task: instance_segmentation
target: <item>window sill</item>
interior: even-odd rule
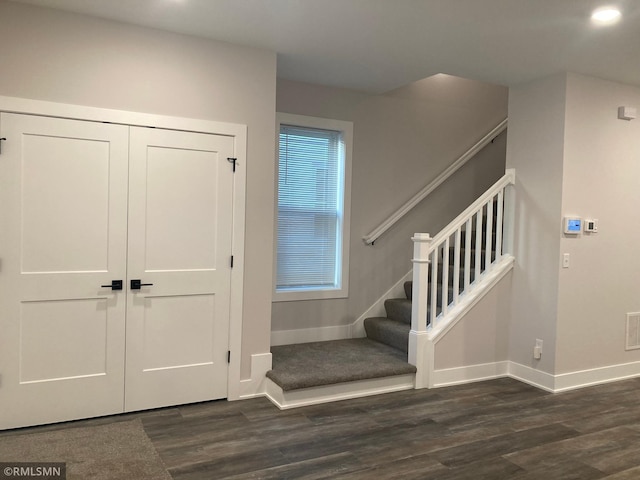
[[[272,300],[274,302],[303,301],[308,300],[318,300],[348,298],[348,290],[346,287],[341,289],[312,290],[300,291],[288,291],[274,292]]]

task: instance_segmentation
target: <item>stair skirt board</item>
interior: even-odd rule
[[[411,270],[401,278],[386,292],[367,310],[351,324],[351,338],[365,337],[364,320],[371,317],[380,317],[385,315],[385,309],[384,304],[387,299],[399,297],[405,292],[404,285],[407,281],[411,281],[413,277],[413,270]]]
[[[413,389],[415,384],[415,374],[402,375],[349,382],[287,391],[283,391],[276,383],[267,378],[265,386],[265,394],[269,400],[281,410],[332,402],[393,392]]]

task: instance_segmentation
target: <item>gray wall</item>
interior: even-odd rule
[[[245,266],[242,377],[249,377],[250,354],[268,352],[270,345],[271,279],[273,259],[274,152],[276,60],[275,53],[231,45],[14,3],[0,2],[0,95],[149,113],[239,123],[248,125],[247,207]]]
[[[277,81],[277,110],[283,112],[353,121],[354,132],[351,217],[350,274],[349,299],[290,302],[274,302],[272,312],[273,331],[345,325],[353,322],[396,282],[411,269],[412,244],[410,237],[416,232],[436,233],[474,200],[504,172],[505,134],[501,137],[383,236],[372,246],[366,246],[361,239],[445,169],[480,138],[507,116],[507,88],[444,75],[437,75],[383,95],[372,95],[360,92],[281,80]]]
[[[640,350],[624,351],[626,312],[640,312],[640,209],[640,120],[625,121],[617,118],[618,106],[640,107],[640,89],[580,75],[569,74],[567,78],[565,145],[562,208],[563,214],[574,214],[599,219],[599,232],[574,238],[564,237],[560,239],[560,253],[570,253],[571,268],[559,270],[557,347],[556,374],[611,365],[640,361]]]
[[[510,89],[507,165],[516,168],[516,267],[513,273],[509,360],[555,375],[640,361],[640,350],[625,351],[625,313],[640,311],[638,284],[640,260],[636,250],[640,240],[640,188],[640,122],[616,119],[618,106],[640,106],[640,89],[575,74],[562,74]],[[568,236],[562,233],[562,218],[566,215],[597,218],[600,224],[599,233]],[[543,358],[536,362],[532,357],[535,338],[544,339]],[[564,252],[570,254],[570,266],[567,270],[560,266]]]
[[[514,254],[516,261],[513,274],[509,356],[511,361],[554,374],[556,339],[558,276],[561,227],[561,212],[564,142],[566,75],[560,75],[555,77],[509,89],[509,135],[507,149],[507,168],[516,168],[516,219],[514,235]],[[541,360],[534,360],[532,355],[536,337],[544,341],[544,352]]]
[[[434,370],[440,370],[452,368],[501,362],[508,360],[510,305],[512,273],[507,273],[460,321],[435,344],[435,361]]]

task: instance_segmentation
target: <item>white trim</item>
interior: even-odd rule
[[[247,155],[247,126],[233,123],[159,115],[50,102],[21,98],[0,96],[0,111],[4,112],[100,122],[106,122],[134,126],[142,126],[184,131],[222,135],[234,137],[234,147],[238,168],[234,177],[233,202],[233,227],[232,250],[234,254],[234,267],[231,272],[230,318],[229,333],[229,348],[232,354],[228,372],[227,393],[229,399],[236,399],[240,397],[242,342],[244,267],[244,236],[246,208],[245,201]]]
[[[435,352],[434,343],[429,340],[427,332],[423,331],[417,331],[411,330],[409,334],[408,345],[408,362],[416,367],[415,389],[431,388],[433,380],[432,369],[430,366],[435,364]]]
[[[554,392],[560,392],[581,388],[599,384],[608,383],[640,376],[640,362],[632,362],[630,363],[620,364],[560,374],[555,376],[555,385]]]
[[[0,96],[0,108],[3,112],[47,116],[70,119],[113,123],[134,126],[152,127],[193,132],[208,133],[238,137],[242,136],[246,137],[247,125],[199,119],[193,119],[102,108],[67,104],[21,98]]]
[[[554,375],[534,368],[510,361],[499,362],[436,370],[433,373],[433,387],[442,387],[492,379],[506,376],[549,392],[558,393],[596,385],[614,382],[631,378],[640,377],[640,362],[633,362],[577,371]]]
[[[510,361],[509,364],[509,372],[508,376],[512,378],[549,392],[554,392],[554,377],[552,374]]]
[[[337,401],[405,390],[414,389],[414,374],[403,375],[329,385],[325,386],[308,388],[284,392],[279,386],[269,379],[266,380],[266,395],[269,400],[282,410]]]
[[[344,298],[348,298],[349,276],[350,228],[352,159],[353,141],[353,122],[277,112],[276,117],[276,139],[275,164],[278,165],[279,139],[280,125],[283,123],[289,125],[339,131],[342,133],[344,148],[343,195],[342,242],[340,255],[341,269],[341,283],[340,288],[280,292],[276,291],[277,281],[277,223],[274,229],[274,258],[276,263],[273,272],[273,289],[272,302]],[[275,183],[276,191],[275,214],[276,224],[278,217],[277,187],[278,177],[278,171],[276,167]]]
[[[386,220],[371,232],[367,235],[363,237],[363,241],[368,245],[372,244],[407,213],[450,177],[454,173],[463,166],[490,142],[507,129],[508,119],[505,119],[496,126],[432,181],[415,195]]]
[[[508,376],[509,368],[509,361],[501,361],[499,362],[489,363],[466,366],[446,369],[435,370],[433,373],[433,387],[435,388],[475,382],[493,379]]]
[[[346,325],[289,330],[271,331],[271,345],[274,346],[296,344],[307,343],[321,341],[339,340],[351,338],[351,324]]]
[[[266,378],[266,374],[272,367],[272,353],[264,353],[262,354],[253,354],[251,357],[251,378],[242,380],[240,381],[239,394],[238,399],[246,399],[264,396],[266,388],[265,384]]]
[[[366,336],[364,328],[364,319],[372,317],[386,317],[386,313],[384,305],[385,301],[392,298],[405,297],[404,288],[404,283],[412,279],[413,270],[411,270],[399,280],[359,317],[350,325],[351,329],[351,338],[357,338]]]
[[[239,134],[235,136],[234,148],[236,159],[236,170],[234,176],[233,205],[232,250],[234,263],[231,273],[230,287],[229,348],[232,356],[229,368],[227,398],[231,400],[237,399],[241,394],[240,382],[241,378],[243,306],[244,296],[245,244],[246,210],[246,188],[248,159],[247,154],[247,130],[246,125]]]

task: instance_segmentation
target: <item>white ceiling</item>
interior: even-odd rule
[[[445,73],[505,85],[513,85],[563,71],[577,72],[640,86],[640,0],[409,0],[16,0],[21,2],[61,9],[244,45],[264,48],[278,52],[278,76],[286,79],[351,88],[381,93],[437,73]],[[593,27],[589,21],[591,11],[604,3],[617,5],[623,12],[623,20],[611,27]]]

